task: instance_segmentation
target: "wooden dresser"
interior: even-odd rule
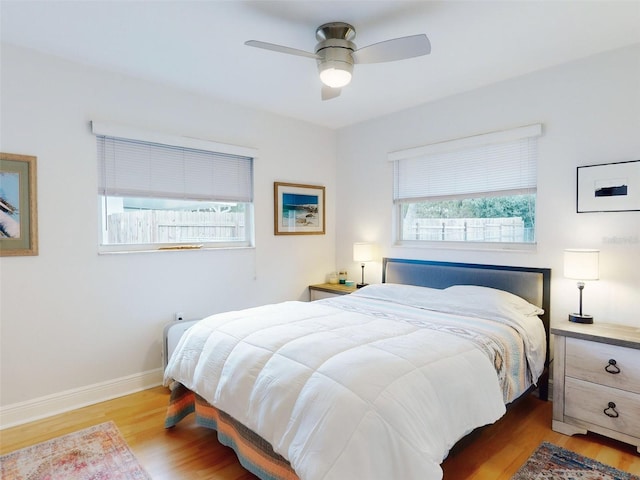
[[[590,431],[634,445],[640,454],[640,328],[610,324],[599,323],[588,325],[565,322],[550,328],[555,340],[553,367],[553,430],[568,435]]]

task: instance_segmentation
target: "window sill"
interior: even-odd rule
[[[515,252],[532,252],[537,250],[537,243],[511,243],[467,242],[456,242],[416,241],[402,241],[394,243],[393,247],[404,248],[452,250],[477,251]]]
[[[214,251],[243,250],[255,249],[254,245],[244,245],[234,246],[226,245],[228,246],[210,247],[206,246],[185,248],[184,246],[168,247],[141,248],[139,249],[126,249],[126,247],[117,249],[102,249],[102,246],[98,251],[98,255],[109,255],[132,254],[140,253],[145,254],[155,253],[182,252]]]

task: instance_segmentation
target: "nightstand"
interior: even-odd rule
[[[347,286],[343,284],[335,284],[325,283],[323,284],[310,285],[309,288],[310,300],[313,301],[325,298],[349,294],[353,292],[357,289],[355,286]]]
[[[590,431],[634,445],[640,454],[640,329],[628,326],[598,323],[589,325],[566,322],[551,328],[551,333],[555,335],[553,381],[553,414],[552,429],[565,435],[583,434]]]

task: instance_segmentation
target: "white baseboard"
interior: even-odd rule
[[[112,380],[49,395],[28,401],[16,403],[0,408],[0,430],[30,422],[90,405],[161,385],[164,371],[160,368]]]

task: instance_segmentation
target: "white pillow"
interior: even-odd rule
[[[355,291],[351,295],[361,296],[408,305],[417,306],[427,306],[441,295],[444,290],[418,286],[389,283],[382,283],[378,284],[370,284]]]
[[[521,314],[529,316],[535,316],[543,314],[544,310],[511,293],[501,290],[487,287],[471,285],[457,285],[449,287],[444,290],[426,287],[388,283],[366,285],[351,295],[363,296],[429,309],[438,310],[439,305],[461,304],[465,306],[464,310],[473,310],[480,314],[488,314],[489,318],[494,313],[514,310]]]
[[[512,293],[497,289],[487,287],[471,285],[456,285],[446,288],[445,292],[468,299],[469,303],[473,303],[479,307],[491,311],[493,307],[514,309],[523,315],[532,316],[542,315],[544,310],[530,303],[524,299]]]

